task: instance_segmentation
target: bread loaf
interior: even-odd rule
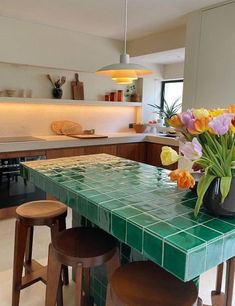
[[[64,120],[62,121],[56,121],[52,122],[51,127],[52,131],[59,135],[73,135],[82,134],[83,132],[81,125],[79,123],[71,122],[73,121]]]

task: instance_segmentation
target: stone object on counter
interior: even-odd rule
[[[51,127],[52,131],[56,133],[58,135],[73,135],[82,134],[83,132],[82,126],[78,123],[67,120],[62,120],[64,121],[56,121],[52,122]]]

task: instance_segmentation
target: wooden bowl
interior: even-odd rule
[[[145,124],[134,124],[133,126],[137,134],[138,133],[144,133],[147,127],[147,125]]]

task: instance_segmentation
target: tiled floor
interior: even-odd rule
[[[10,306],[11,302],[11,292],[12,270],[11,271],[13,254],[14,232],[14,219],[8,220],[0,221],[0,306]],[[44,304],[45,287],[41,282],[22,291],[21,298],[21,302],[20,306],[43,306]],[[49,240],[49,232],[47,228],[42,227],[35,230],[34,258],[38,259],[42,259],[41,262],[46,262],[47,252],[47,248]],[[202,275],[200,286],[200,295],[203,299],[204,303],[209,304],[210,302],[210,295],[209,293],[213,288],[215,276],[215,270],[211,270]],[[73,283],[71,282],[70,286],[64,290],[65,305],[74,306],[73,297]],[[71,213],[69,213],[68,220],[68,226],[71,226]]]

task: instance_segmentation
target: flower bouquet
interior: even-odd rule
[[[180,149],[180,155],[170,147],[162,147],[161,160],[163,165],[169,165],[175,163],[182,157],[193,162],[193,169],[201,171],[201,176],[197,186],[197,193],[198,197],[195,208],[195,215],[199,215],[198,214],[203,202],[208,209],[208,203],[213,207],[219,201],[219,211],[212,210],[213,213],[219,215],[218,211],[223,213],[223,203],[229,199],[229,205],[233,212],[223,215],[235,215],[235,194],[229,195],[231,187],[235,192],[235,185],[233,186],[233,178],[235,178],[235,146],[234,142],[235,138],[235,106],[231,105],[226,109],[194,109],[172,116],[168,121],[169,124],[182,134]],[[176,181],[179,188],[193,188],[195,184],[195,180],[191,173],[184,169],[178,169],[168,174],[172,181]],[[209,194],[211,198],[207,199]]]

